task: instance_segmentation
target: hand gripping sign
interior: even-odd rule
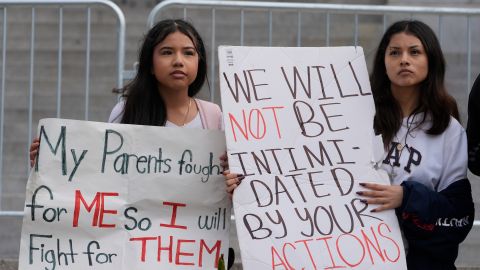
[[[219,47],[221,93],[230,170],[246,177],[235,191],[233,198],[235,217],[244,269],[331,269],[344,268],[367,269],[406,269],[405,254],[397,221],[393,210],[373,214],[368,206],[356,195],[360,182],[389,183],[387,173],[376,169],[376,164],[383,154],[382,145],[373,134],[373,119],[375,111],[362,47],[298,48],[239,47]]]
[[[22,232],[19,269],[212,269],[217,267],[222,254],[228,254],[229,241],[230,201],[226,193],[219,158],[225,151],[223,132],[159,127],[111,124],[58,119],[43,119],[39,124],[40,150],[28,182]]]

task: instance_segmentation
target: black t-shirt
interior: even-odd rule
[[[469,96],[468,111],[468,120],[467,129],[469,157],[468,159],[469,161],[468,166],[471,172],[475,174],[480,176],[480,74],[476,80],[472,88]]]

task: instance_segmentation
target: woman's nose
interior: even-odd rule
[[[184,64],[184,62],[183,55],[179,54],[175,54],[174,62],[174,66],[183,66]]]
[[[402,54],[401,63],[399,63],[403,66],[405,65],[409,65],[409,59],[408,54],[404,53]]]

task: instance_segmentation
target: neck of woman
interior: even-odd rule
[[[402,112],[402,116],[405,117],[409,116],[417,107],[419,105],[420,93],[421,90],[417,88],[411,87],[393,87],[392,85],[392,94],[397,102],[398,102],[401,108]]]
[[[193,106],[192,98],[188,96],[188,89],[182,90],[170,91],[163,89],[159,90],[165,105],[167,114],[167,120],[177,125],[178,126],[182,126],[189,122],[196,114],[196,106]]]
[[[167,111],[171,110],[175,110],[183,107],[188,105],[190,98],[187,93],[181,93],[177,94],[173,94],[175,95],[167,94],[161,94],[163,100],[167,109]]]

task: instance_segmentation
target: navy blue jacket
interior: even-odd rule
[[[401,227],[408,242],[407,262],[408,270],[446,270],[457,269],[454,264],[457,257],[459,244],[465,239],[472,227],[474,218],[474,207],[471,192],[471,187],[468,179],[463,179],[455,182],[440,192],[432,191],[420,183],[413,181],[406,181],[402,183],[404,190],[404,195],[402,205],[396,211]]]
[[[480,74],[476,80],[472,88],[469,96],[468,111],[467,138],[468,136],[469,161],[468,166],[471,172],[479,176],[480,176]]]

